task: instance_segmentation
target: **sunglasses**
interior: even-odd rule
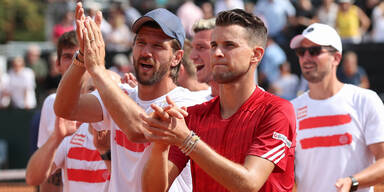
[[[306,51],[308,51],[311,56],[317,56],[321,54],[322,53],[322,49],[324,48],[328,48],[329,53],[330,52],[334,52],[336,51],[331,48],[333,47],[325,46],[313,46],[311,47],[302,47],[296,48],[294,49],[297,55],[301,57],[304,56]]]

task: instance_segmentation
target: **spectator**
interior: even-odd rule
[[[122,77],[127,73],[134,73],[134,68],[132,63],[130,59],[124,54],[120,53],[121,54],[116,54],[113,58],[112,62],[112,66],[110,69],[110,70],[115,72],[121,76]]]
[[[336,191],[341,192],[356,191],[363,192],[374,191],[371,186],[382,182],[384,175],[384,107],[382,102],[375,92],[352,85],[340,82],[336,76],[336,71],[342,57],[342,47],[341,38],[334,29],[327,25],[316,23],[311,25],[300,34],[292,39],[290,47],[295,50],[299,58],[300,67],[303,75],[308,81],[309,90],[292,101],[297,115],[297,145],[295,151],[295,175],[298,192],[313,192]]]
[[[364,88],[369,88],[369,82],[368,77],[365,71],[362,67],[358,65],[358,61],[357,54],[351,51],[344,54],[344,58],[342,62],[341,68],[339,68],[338,73],[338,78],[341,82],[355,85]]]
[[[372,23],[373,27],[372,32],[372,40],[373,42],[382,43],[384,42],[384,32],[383,34],[384,28],[384,1],[380,1],[382,2],[376,6],[373,11],[372,16]]]
[[[124,1],[123,0],[122,8],[124,9],[126,25],[130,28],[131,28],[133,24],[137,19],[141,17],[141,15],[140,13],[135,7],[131,6],[130,1],[128,0]]]
[[[57,64],[57,54],[56,52],[52,52],[49,56],[48,60],[49,66],[49,72],[45,81],[46,83],[46,89],[49,95],[55,92],[56,92],[56,88],[57,88],[61,78],[61,74],[59,68],[59,67]]]
[[[53,28],[53,34],[52,36],[54,44],[56,44],[59,37],[66,32],[73,30],[74,30],[74,14],[72,11],[68,10],[64,15],[61,20],[60,23],[56,24]]]
[[[338,11],[338,5],[333,1],[335,0],[323,0],[322,3],[318,9],[316,16],[320,23],[326,24],[332,27],[335,27],[335,24]]]
[[[335,24],[336,29],[340,35],[343,43],[351,43],[356,44],[361,42],[363,36],[367,30],[370,24],[370,19],[366,15],[360,8],[353,4],[353,0],[339,0],[339,8],[338,13],[336,19],[336,26]]]
[[[298,34],[303,31],[306,27],[313,23],[317,21],[317,20],[315,17],[316,13],[315,9],[312,4],[310,0],[298,0],[295,4],[296,14],[293,25],[294,35]]]
[[[193,37],[194,34],[193,33],[192,27],[195,22],[203,18],[203,12],[200,7],[196,6],[193,2],[192,0],[187,0],[179,7],[177,11],[177,15],[181,20],[185,30],[187,38],[189,38]]]
[[[36,86],[35,81],[35,76],[33,72],[30,68],[25,68],[25,62],[23,58],[18,56],[13,59],[12,63],[12,67],[9,73],[9,87],[8,91],[11,97],[12,105],[17,108],[24,109],[31,109],[35,108],[36,104],[35,89]]]
[[[39,46],[34,44],[33,44],[28,47],[28,49],[26,57],[26,65],[32,69],[35,75],[36,81],[36,92],[37,102],[40,106],[46,95],[45,88],[45,82],[48,72],[48,67],[46,61],[41,58],[41,51]]]
[[[211,2],[209,1],[205,1],[207,2],[203,2],[200,7],[201,7],[201,8],[203,12],[203,19],[209,19],[214,17],[213,6]]]
[[[297,95],[297,89],[299,84],[299,80],[297,76],[297,75],[291,73],[290,66],[291,65],[287,62],[283,62],[279,67],[280,71],[280,75],[278,79],[272,84],[273,93],[285,99],[290,100],[296,97]]]
[[[292,24],[294,23],[294,19],[296,12],[294,7],[289,0],[259,0],[256,4],[253,13],[256,15],[262,16],[264,18],[267,25],[268,35],[274,39],[279,45],[286,45],[287,43],[286,36],[283,31]]]
[[[242,0],[216,0],[215,3],[214,7],[215,9],[215,14],[217,14],[222,11],[234,9],[244,9],[244,1]]]
[[[279,66],[285,62],[286,62],[287,58],[285,53],[280,47],[278,44],[276,44],[272,38],[268,38],[267,45],[264,56],[263,57],[259,67],[259,84],[263,87],[268,90],[270,84],[274,82],[278,79],[280,75]]]
[[[9,88],[9,75],[6,73],[0,70],[0,108],[5,108],[9,106],[10,102],[10,96],[8,92]]]

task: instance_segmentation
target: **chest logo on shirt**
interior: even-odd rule
[[[353,120],[349,114],[339,114],[341,115],[318,116],[314,117],[310,117],[299,121],[299,130],[306,130],[322,128],[328,128],[332,127],[334,128],[338,128],[338,126],[344,125],[349,123]],[[302,149],[307,149],[321,147],[334,147],[338,146],[347,145],[352,142],[352,135],[348,132],[344,133],[331,135],[321,136],[314,135],[316,136],[305,138],[300,140],[300,142]]]
[[[297,113],[296,115],[297,119],[301,119],[307,116],[308,107],[307,106],[303,106],[305,107],[298,108]]]
[[[83,145],[85,141],[86,136],[82,134],[76,134],[74,135],[73,135],[70,141],[71,144],[83,146]]]

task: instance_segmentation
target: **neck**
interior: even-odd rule
[[[219,84],[216,82],[212,80],[213,81],[211,81],[208,83],[211,88],[211,96],[214,97],[215,97],[219,95]]]
[[[221,109],[221,114],[222,118],[226,119],[232,116],[244,103],[252,94],[256,88],[256,86],[253,75],[254,70],[250,70],[249,72],[245,74],[237,80],[234,82],[229,83],[225,84],[219,84],[220,103]]]
[[[334,75],[329,78],[324,78],[321,82],[315,83],[308,82],[309,90],[309,94],[310,98],[318,100],[323,100],[329,98],[333,96],[340,91],[344,84],[339,81],[336,77],[336,75]]]
[[[138,87],[138,95],[141,100],[152,100],[167,94],[169,92],[175,88],[176,88],[176,86],[171,78],[167,77],[164,77],[163,79],[153,85],[145,85],[139,84]]]
[[[194,79],[190,78],[186,80],[182,86],[183,87],[184,87],[190,90],[191,91],[199,91],[206,90],[210,87],[205,83],[201,83],[196,80],[198,79]]]

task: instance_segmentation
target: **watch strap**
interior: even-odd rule
[[[105,153],[100,155],[103,160],[111,160],[111,151],[109,150]]]
[[[357,191],[359,184],[359,183],[356,178],[352,177],[354,176],[349,176],[349,177],[352,181],[350,189],[350,192],[352,192]]]

